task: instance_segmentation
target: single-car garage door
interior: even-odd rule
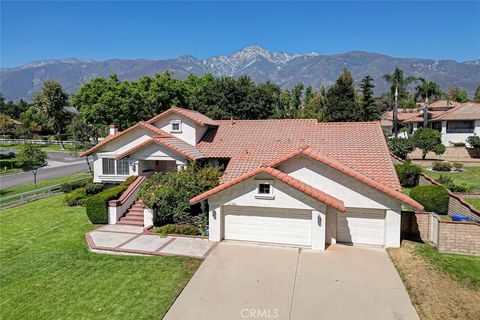
[[[382,210],[372,211],[374,210],[359,213],[347,212],[343,213],[339,212],[337,214],[337,241],[351,243],[379,245],[384,245],[385,216],[385,212]]]
[[[301,210],[274,208],[255,207],[224,206],[224,239],[284,244],[306,246],[311,246],[311,232],[312,224],[311,211],[305,210]]]

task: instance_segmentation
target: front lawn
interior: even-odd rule
[[[480,167],[464,167],[462,172],[440,172],[428,170],[424,170],[424,173],[430,177],[436,180],[440,177],[440,175],[448,176],[452,178],[455,184],[465,184],[471,186],[473,189],[473,191],[480,191]]]
[[[428,245],[416,245],[416,251],[429,261],[437,268],[443,272],[449,274],[452,278],[466,286],[474,289],[480,292],[480,257],[469,256],[453,254],[440,253]]]
[[[0,319],[161,319],[200,264],[199,260],[176,257],[146,257],[97,254],[89,252],[85,243],[84,234],[94,228],[88,221],[84,208],[65,208],[62,203],[62,196],[58,195],[10,209],[0,211],[1,232],[0,237]]]
[[[480,257],[473,257],[449,254],[440,254],[425,244],[403,240],[400,248],[391,248],[387,249],[392,260],[403,281],[412,302],[422,320],[455,319],[477,319],[480,312],[480,285]]]

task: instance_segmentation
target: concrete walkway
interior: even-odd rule
[[[177,237],[170,236],[164,237],[158,234],[143,233],[143,227],[125,225],[106,225],[86,234],[86,239],[91,251],[101,253],[140,255],[165,255],[186,256],[201,259],[205,259],[215,245],[215,243],[203,238]]]
[[[418,316],[398,274],[384,249],[335,245],[330,247],[324,252],[317,252],[312,250],[228,242],[221,242],[203,263],[172,306],[164,318],[168,320],[253,319],[288,319],[307,320],[311,319],[334,320],[340,319],[371,320],[395,319],[400,320],[419,320]]]

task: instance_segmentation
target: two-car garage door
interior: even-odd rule
[[[312,215],[310,210],[301,210],[274,208],[256,207],[224,206],[224,238],[230,240],[237,240],[272,243],[306,246],[311,246]]]
[[[372,211],[365,210],[360,213],[346,212],[337,214],[337,241],[341,242],[376,245],[384,245],[385,215],[384,210],[370,210]]]

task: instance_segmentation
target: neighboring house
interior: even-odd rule
[[[154,172],[180,169],[190,161],[196,161],[201,164],[223,165],[225,169],[220,185],[192,199],[191,204],[209,200],[209,236],[212,241],[231,240],[274,243],[309,247],[323,251],[326,245],[338,242],[394,247],[400,246],[400,225],[402,205],[421,210],[422,206],[403,193],[379,122],[333,123],[320,123],[315,120],[212,120],[194,111],[178,108],[172,108],[148,121],[140,123],[120,133],[111,128],[112,134],[82,155],[92,155],[94,162],[95,182],[121,181],[129,175],[150,175]]]
[[[460,103],[444,100],[440,100],[428,106],[428,121],[429,127],[437,130],[442,133],[442,142],[445,146],[449,146],[455,143],[466,143],[466,139],[470,136],[475,135],[480,135],[480,104],[471,102]],[[406,137],[412,134],[417,129],[423,127],[423,109],[421,108],[407,110],[399,109],[398,114],[399,128],[407,128],[398,136]],[[391,130],[393,125],[392,121],[393,117],[392,111],[388,111],[382,116],[381,123],[384,128]]]

